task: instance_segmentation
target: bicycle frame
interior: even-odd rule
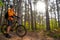
[[[12,28],[14,30],[16,30],[18,23],[16,20],[14,23],[13,21]]]

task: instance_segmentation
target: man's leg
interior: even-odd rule
[[[11,27],[12,26],[8,26],[7,28],[7,32],[5,33],[9,34]]]
[[[6,33],[5,37],[6,36],[8,38],[12,37],[9,35],[12,23],[9,19],[8,21],[8,25]]]

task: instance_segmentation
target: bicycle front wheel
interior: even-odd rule
[[[16,30],[16,34],[20,37],[22,37],[26,35],[27,34],[27,30],[26,30],[25,26],[21,25],[19,25]]]
[[[6,23],[5,25],[4,23],[1,28],[1,31],[3,34],[6,33],[7,27]]]

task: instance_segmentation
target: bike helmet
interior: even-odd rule
[[[13,5],[10,5],[10,8],[13,8]]]

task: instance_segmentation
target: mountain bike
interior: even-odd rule
[[[13,23],[11,28],[13,28],[9,31],[11,32],[15,32],[19,37],[22,37],[26,35],[27,34],[27,30],[26,30],[25,26],[24,26],[20,24],[19,24],[17,20],[16,19]],[[8,26],[8,25],[7,21],[6,23],[2,25],[1,30],[1,31],[3,34],[6,33],[6,30]],[[15,17],[20,18],[18,16]]]

